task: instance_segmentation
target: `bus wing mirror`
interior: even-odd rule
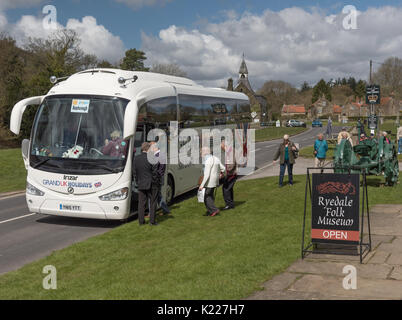
[[[29,163],[29,150],[30,140],[26,139],[25,138],[22,142],[21,147],[23,160],[24,162],[25,168],[28,169]]]
[[[134,135],[136,126],[137,118],[137,103],[134,99],[128,103],[128,104],[125,111],[124,120],[124,128],[123,139],[128,139]]]
[[[20,131],[21,121],[22,123],[22,117],[25,110],[28,105],[37,105],[41,104],[42,101],[45,96],[35,96],[37,97],[33,97],[25,99],[20,101],[13,107],[10,120],[10,129],[14,134],[18,135]]]

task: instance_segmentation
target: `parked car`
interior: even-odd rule
[[[302,121],[291,119],[292,120],[288,120],[286,124],[286,127],[306,127],[306,123]]]
[[[316,119],[314,121],[313,119],[312,126],[313,127],[322,127],[323,125],[321,121],[322,120]]]

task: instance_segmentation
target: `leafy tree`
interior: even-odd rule
[[[312,96],[312,103],[315,103],[323,94],[328,101],[332,101],[332,97],[330,88],[323,78],[314,86]]]
[[[356,85],[354,92],[356,96],[356,97],[361,98],[365,97],[366,91],[366,82],[362,80],[359,80]]]
[[[347,83],[351,89],[355,92],[357,82],[356,84],[356,81],[354,77],[349,77],[348,81],[347,82]]]
[[[68,76],[84,69],[97,67],[98,62],[96,56],[85,54],[80,47],[80,40],[78,34],[72,30],[64,29],[55,32],[46,39],[42,39],[30,38],[23,49],[16,47],[15,41],[10,38],[0,37],[0,72],[2,75],[0,82],[1,103],[0,107],[1,127],[8,128],[11,110],[15,103],[24,98],[31,96],[45,95],[53,85],[49,81],[50,76],[55,76],[59,77]],[[24,113],[23,120],[21,126],[21,133],[18,138],[21,139],[29,136],[34,116],[38,107],[30,106]]]
[[[125,56],[122,60],[120,66],[120,68],[124,70],[137,71],[149,71],[149,68],[144,67],[144,61],[147,59],[144,52],[142,51],[137,50],[135,48],[131,49],[130,49],[125,52]]]
[[[308,82],[304,81],[302,85],[300,90],[301,92],[305,92],[311,89],[311,88]]]
[[[14,40],[6,35],[2,35],[0,38],[0,73],[3,77],[0,77],[0,127],[3,127],[3,132],[7,132],[8,130],[10,116],[12,108],[15,102],[23,98],[25,93],[25,72],[24,74],[25,60],[26,56],[23,50],[19,49],[16,45]],[[7,134],[1,134],[4,136]]]
[[[98,61],[97,66],[97,68],[117,68],[109,62],[105,60],[101,60],[103,61]]]

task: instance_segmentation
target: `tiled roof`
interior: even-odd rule
[[[385,98],[381,98],[381,105],[385,105],[389,103],[392,99],[391,97],[383,97]]]
[[[366,107],[369,106],[365,103],[352,102],[351,104],[356,107],[360,108],[362,107]]]
[[[338,105],[334,105],[333,108],[333,113],[342,113],[342,107]]]
[[[282,113],[298,113],[302,114],[306,113],[305,106],[303,105],[283,105]]]

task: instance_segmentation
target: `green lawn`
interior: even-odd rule
[[[26,183],[26,170],[22,159],[21,148],[17,149],[4,149],[0,150],[0,193],[12,191],[25,189]]]
[[[299,153],[300,156],[306,158],[313,158],[315,157],[313,153],[314,151],[314,146],[309,146],[302,148]],[[334,155],[335,148],[335,144],[328,144],[328,150],[326,155],[326,159],[328,160],[332,160]]]
[[[285,134],[294,135],[301,133],[307,130],[307,128],[299,127],[278,127],[280,128],[272,127],[266,127],[268,128],[257,129],[255,135],[255,141],[258,142],[277,139],[282,138]]]
[[[277,188],[277,177],[237,182],[235,187],[236,209],[212,218],[204,215],[206,209],[193,198],[174,205],[172,209],[172,217],[163,219],[159,217],[160,226],[156,227],[141,226],[135,221],[118,227],[109,232],[53,253],[48,257],[28,265],[17,271],[0,276],[0,299],[242,299],[261,289],[262,283],[284,270],[300,256],[305,180],[305,176],[297,176],[293,187]],[[370,205],[378,203],[401,203],[402,186],[391,188],[369,187]],[[58,290],[44,290],[41,285],[45,275],[41,272],[46,264],[57,267]],[[217,205],[223,205],[220,188],[217,197]]]

